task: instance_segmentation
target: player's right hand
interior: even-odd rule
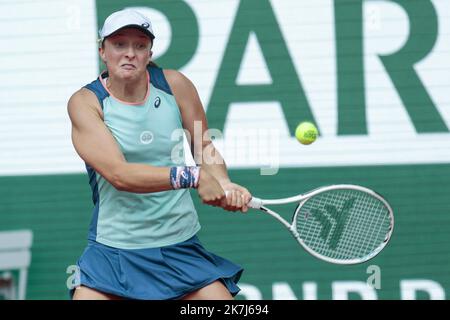
[[[226,198],[225,192],[217,180],[210,174],[202,168],[200,172],[199,182],[197,190],[200,198],[201,198],[203,203],[214,206],[220,206]]]

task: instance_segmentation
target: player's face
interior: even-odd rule
[[[120,30],[106,39],[103,48],[100,48],[100,54],[104,62],[106,63],[109,74],[113,76],[119,77],[125,80],[131,80],[139,78],[146,71],[146,67],[150,60],[152,54],[151,49],[152,42],[148,36],[140,30],[132,28],[126,28]]]

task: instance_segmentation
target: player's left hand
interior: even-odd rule
[[[231,211],[238,211],[247,212],[248,208],[247,203],[251,200],[252,196],[250,192],[246,188],[232,182],[228,181],[229,182],[221,183],[222,188],[226,193],[226,198],[222,201],[221,206],[224,210]]]

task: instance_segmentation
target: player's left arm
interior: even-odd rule
[[[165,77],[168,81],[180,110],[184,129],[188,130],[191,137],[191,152],[196,163],[209,173],[214,176],[228,195],[226,201],[222,206],[225,210],[234,211],[240,210],[246,212],[248,209],[246,205],[251,200],[251,194],[246,188],[232,182],[228,176],[227,169],[224,159],[219,152],[214,146],[208,133],[208,128],[207,121],[204,109],[197,91],[192,82],[180,72],[173,70],[164,70]],[[201,137],[198,136],[201,132]]]

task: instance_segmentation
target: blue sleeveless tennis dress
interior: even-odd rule
[[[77,262],[80,273],[80,284],[103,292],[130,299],[178,299],[217,280],[221,280],[234,297],[240,290],[237,284],[243,271],[241,267],[208,251],[203,247],[196,234],[200,229],[197,213],[188,190],[184,189],[142,194],[119,191],[90,166],[86,164],[94,207],[88,238],[88,245]],[[84,87],[95,93],[103,110],[104,122],[114,137],[128,162],[170,167],[184,164],[184,156],[179,137],[175,132],[182,130],[182,121],[179,108],[161,69],[156,67],[149,67],[147,71],[149,82],[149,88],[144,102],[132,104],[121,101],[111,95],[106,86],[108,74],[103,72],[99,78]]]

